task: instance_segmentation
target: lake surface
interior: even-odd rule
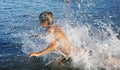
[[[71,0],[70,3],[66,3],[65,0],[0,0],[0,70],[51,70],[78,70],[75,68],[68,67],[70,68],[68,68],[56,66],[57,67],[52,68],[49,66],[45,66],[49,59],[44,57],[36,58],[34,57],[30,59],[28,56],[29,52],[33,51],[37,51],[41,50],[46,47],[35,47],[38,46],[47,46],[42,43],[46,43],[42,40],[36,39],[29,39],[30,35],[43,33],[41,28],[39,24],[39,20],[38,18],[40,13],[44,11],[50,11],[54,13],[55,19],[54,23],[59,25],[64,29],[66,34],[70,37],[74,38],[75,39],[70,39],[76,42],[77,41],[79,41],[72,36],[68,33],[70,32],[74,35],[74,30],[82,30],[78,33],[76,33],[78,37],[77,38],[79,39],[79,35],[82,40],[79,40],[80,42],[83,40],[88,40],[87,37],[82,39],[83,35],[81,35],[82,33],[84,34],[85,33],[86,34],[84,30],[85,30],[84,26],[87,27],[87,28],[90,33],[90,37],[94,37],[96,42],[100,44],[100,45],[104,44],[104,43],[114,47],[108,47],[112,49],[106,49],[107,51],[111,50],[115,48],[116,52],[112,55],[115,55],[113,56],[120,55],[115,53],[120,53],[120,50],[118,50],[120,47],[120,0]],[[74,28],[78,26],[78,29]],[[68,24],[68,29],[66,24]],[[69,31],[69,26],[71,30]],[[74,29],[72,32],[72,28]],[[83,41],[82,44],[84,45]],[[112,40],[107,40],[110,39]]]

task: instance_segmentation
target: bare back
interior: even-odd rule
[[[56,43],[56,48],[63,56],[67,56],[71,53],[71,49],[72,43],[69,42],[65,34],[60,27],[56,26],[52,26],[48,29],[47,33],[50,34],[52,33],[54,36]]]

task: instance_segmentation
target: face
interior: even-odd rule
[[[53,22],[53,16],[51,12],[42,12],[39,17],[40,23],[41,26],[45,28],[47,28],[51,26]]]

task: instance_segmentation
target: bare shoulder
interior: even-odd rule
[[[55,36],[60,39],[67,38],[66,35],[63,31],[61,27],[57,25],[55,25],[54,27],[53,25]]]
[[[59,28],[61,27],[57,25],[55,25],[51,27],[55,28]]]
[[[60,26],[56,25],[54,25],[50,27],[47,31],[48,34],[55,32],[54,33],[58,32],[56,33],[61,32],[62,32],[62,28],[61,30]]]
[[[60,26],[56,25],[54,25],[53,28],[55,32],[62,32],[62,30]]]

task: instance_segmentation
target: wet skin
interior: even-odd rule
[[[66,57],[69,56],[70,52],[71,54],[71,47],[69,46],[73,46],[72,45],[71,41],[70,43],[65,34],[61,29],[61,28],[55,25],[50,25],[49,27],[47,23],[46,25],[45,21],[44,23],[41,23],[40,25],[45,28],[47,28],[47,34],[52,34],[54,37],[54,39],[49,46],[45,49],[39,52],[33,52],[29,54],[30,57],[35,56],[41,56],[45,54],[49,53],[54,50],[58,50],[59,53],[63,55],[62,56]],[[60,43],[58,46],[57,43]]]

